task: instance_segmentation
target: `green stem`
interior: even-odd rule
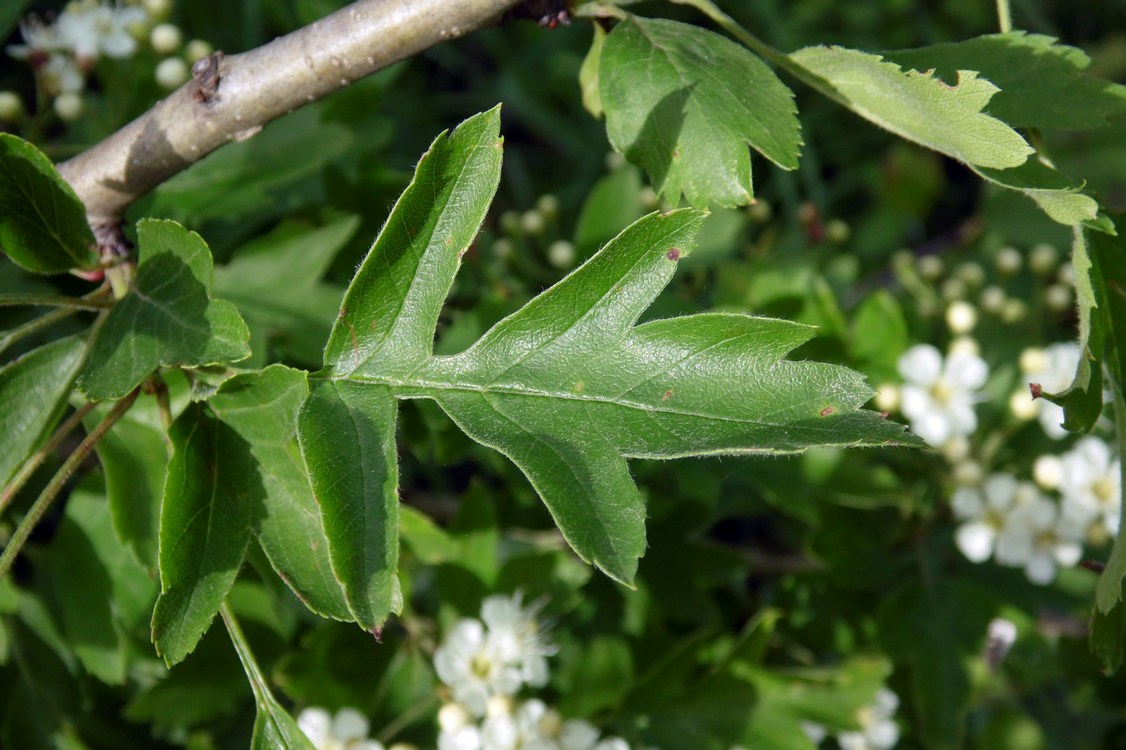
[[[271,695],[268,685],[257,663],[234,614],[226,600],[220,606],[219,612],[246,674],[249,678],[256,701],[262,711],[270,702]]]
[[[96,299],[70,297],[62,295],[24,293],[22,294],[10,294],[0,295],[0,306],[47,306],[63,308],[71,308],[81,310],[102,310],[112,306],[111,302]]]
[[[1002,33],[1007,33],[1011,31],[1013,27],[1012,20],[1012,15],[1010,5],[1010,0],[996,0],[996,5],[998,18],[999,28]]]
[[[0,557],[0,580],[6,576],[26,541],[51,504],[80,465],[90,454],[98,442],[109,430],[130,408],[139,394],[139,389],[134,389],[129,395],[117,402],[107,415],[87,436],[65,462],[41,493],[26,515],[20,522]]]
[[[88,402],[79,408],[59,426],[46,443],[25,462],[0,495],[0,514],[7,507],[15,496],[49,455],[53,453],[65,437],[73,431],[87,414],[95,408],[96,404],[92,402]]]

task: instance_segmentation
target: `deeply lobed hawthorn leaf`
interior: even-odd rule
[[[648,172],[655,187],[674,206],[684,196],[693,206],[740,206],[753,201],[749,145],[783,169],[796,169],[801,140],[793,94],[764,63],[746,49],[714,33],[695,26],[671,21],[632,17],[616,26],[606,39],[601,55],[598,92],[607,117],[607,134],[613,147]]]
[[[309,609],[323,616],[341,620],[353,620],[340,583],[333,573],[328,553],[329,545],[319,507],[311,487],[308,472],[296,438],[298,412],[309,393],[306,373],[275,364],[259,373],[243,374],[227,380],[209,402],[214,412],[249,444],[265,494],[261,516],[255,526],[255,534],[271,564],[280,576]]]
[[[140,255],[134,287],[110,312],[92,348],[87,366],[78,380],[79,387],[91,400],[122,398],[160,366],[199,366],[239,361],[249,356],[249,330],[232,303],[210,297],[213,266],[210,250],[198,235],[171,221],[143,220],[137,225]]]
[[[62,178],[48,158],[28,142],[7,133],[0,133],[0,249],[18,265],[29,271],[47,274],[62,273],[75,268],[89,269],[96,265],[95,240],[87,222],[85,208],[72,189]]]
[[[169,666],[179,662],[191,652],[208,627],[233,584],[244,557],[254,521],[260,513],[264,491],[247,443],[231,428],[211,415],[203,404],[193,404],[175,421],[168,433],[174,449],[168,467],[160,521],[159,566],[161,589],[152,617],[152,637],[157,650]]]
[[[364,270],[353,278],[326,347],[324,373],[336,380],[315,385],[299,417],[299,439],[325,526],[333,569],[343,586],[351,614],[366,630],[378,629],[397,605],[395,572],[398,557],[397,464],[394,440],[396,406],[387,385],[368,387],[337,380],[369,372],[407,375],[429,359],[441,304],[452,283],[461,255],[475,236],[499,183],[501,156],[498,108],[466,120],[450,135],[441,134],[419,162],[414,179],[398,201],[363,265]]]
[[[1008,169],[1022,165],[1034,151],[1023,138],[1007,124],[983,111],[999,88],[972,70],[960,69],[956,85],[949,85],[932,74],[901,70],[900,66],[877,55],[845,48],[820,46],[802,49],[790,55],[791,60],[826,83],[840,102],[868,120],[898,135],[973,166],[994,169]]]
[[[78,337],[68,337],[45,345],[31,351],[0,369],[0,434],[4,446],[0,450],[0,486],[6,485],[23,462],[46,438],[46,434],[57,420],[64,407],[82,363],[86,345],[84,340]]]
[[[815,444],[856,445],[914,443],[901,428],[859,408],[871,393],[858,374],[835,366],[778,361],[813,333],[804,325],[739,315],[707,314],[634,325],[689,252],[705,213],[690,210],[651,215],[634,224],[573,274],[500,323],[461,355],[431,356],[434,323],[457,268],[459,254],[475,232],[499,175],[496,112],[475,117],[432,148],[352,283],[325,352],[324,383],[315,387],[300,416],[300,438],[326,522],[334,568],[347,587],[371,598],[370,581],[382,579],[391,559],[383,554],[394,503],[391,443],[395,398],[433,398],[469,436],[508,455],[531,480],[576,552],[622,582],[631,582],[644,546],[645,505],[629,474],[626,457],[664,458],[721,453],[779,453],[797,451]]]
[[[989,101],[989,113],[1015,127],[1080,130],[1106,126],[1108,117],[1126,112],[1126,87],[1082,73],[1091,64],[1090,58],[1079,48],[1056,44],[1054,37],[1018,31],[986,35],[958,42],[938,44],[917,49],[901,50],[884,53],[885,59],[919,71],[931,71],[951,85],[956,83],[959,70],[973,70],[1001,89]]]

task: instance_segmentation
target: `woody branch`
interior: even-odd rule
[[[128,205],[223,144],[253,135],[262,125],[387,66],[445,40],[459,37],[496,21],[505,12],[521,4],[521,0],[360,0],[310,25],[253,50],[225,57],[218,53],[193,67],[193,79],[129,124],[85,152],[59,165],[59,170],[84,203],[92,227],[116,226]]]

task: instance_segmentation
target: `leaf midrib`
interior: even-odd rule
[[[742,424],[752,424],[767,427],[780,427],[789,424],[784,421],[772,422],[746,418],[738,418],[727,415],[697,412],[600,395],[543,389],[526,389],[512,384],[499,384],[481,385],[430,380],[407,380],[373,377],[355,377],[319,378],[311,375],[310,380],[359,383],[387,387],[395,398],[402,400],[417,398],[435,398],[445,392],[521,396],[592,403],[601,403],[648,412],[691,417]]]

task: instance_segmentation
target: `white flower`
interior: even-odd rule
[[[1058,566],[1070,567],[1077,564],[1082,554],[1082,537],[1083,527],[1073,519],[1060,513],[1057,505],[1037,492],[1036,496],[1013,510],[998,540],[996,557],[999,563],[1016,567],[1023,567],[1026,575],[1032,582],[1046,586],[1054,580]]]
[[[901,410],[910,422],[912,431],[934,446],[939,447],[952,437],[972,434],[977,425],[973,406],[977,392],[984,384],[988,375],[988,367],[980,357],[965,351],[951,353],[945,360],[936,348],[927,343],[911,347],[899,358],[898,368],[905,381],[902,390]]]
[[[146,22],[148,15],[144,8],[137,6],[110,6],[104,3],[92,6],[84,6],[62,13],[56,23],[58,38],[78,59],[93,59],[100,55],[115,58],[130,57],[137,49],[137,42],[128,30],[131,26]]]
[[[1038,383],[1045,392],[1052,393],[1060,393],[1069,388],[1074,378],[1079,363],[1080,351],[1078,344],[1074,342],[1053,344],[1045,349],[1041,361],[1035,363],[1038,367],[1027,372],[1027,380],[1031,383]],[[1069,433],[1062,428],[1063,416],[1063,408],[1044,399],[1036,399],[1039,409],[1038,417],[1045,434],[1054,439],[1061,439]],[[1033,364],[1033,357],[1027,357],[1029,366]]]
[[[628,743],[624,739],[613,737],[600,741],[594,748],[594,750],[630,750]]]
[[[966,558],[976,563],[983,562],[993,555],[998,543],[998,537],[1007,524],[1010,513],[1022,500],[1027,491],[1021,494],[1021,484],[1012,475],[994,474],[987,478],[981,488],[965,487],[956,490],[950,502],[956,517],[963,521],[955,532],[955,543]]]
[[[42,55],[66,50],[66,44],[60,40],[57,28],[53,25],[46,24],[36,16],[32,15],[20,22],[20,29],[24,44],[7,46],[6,51],[10,56],[19,59],[30,59],[37,55]]]
[[[895,746],[899,738],[899,729],[893,718],[899,704],[899,699],[895,693],[885,688],[881,688],[876,695],[874,704],[859,711],[857,718],[861,727],[859,731],[842,732],[837,737],[842,750],[889,750]]]
[[[490,640],[502,659],[519,667],[521,680],[534,687],[541,687],[547,683],[548,671],[546,656],[555,653],[555,649],[545,643],[536,616],[539,607],[521,607],[522,594],[518,593],[510,597],[498,595],[487,597],[481,606],[481,617],[488,627]]]
[[[40,80],[47,93],[55,95],[68,93],[79,95],[85,88],[85,76],[72,57],[61,55],[52,55],[39,70]]]
[[[316,707],[304,709],[297,717],[297,725],[317,750],[384,750],[384,745],[367,737],[370,725],[366,717],[354,708],[341,708],[333,717],[326,709]]]
[[[442,730],[439,734],[437,741],[438,750],[481,750],[483,746],[479,729],[474,726],[464,726],[453,730]]]
[[[1076,443],[1073,449],[1061,457],[1059,489],[1063,497],[1064,513],[1080,523],[1101,522],[1109,534],[1117,534],[1120,525],[1121,515],[1121,466],[1108,444],[1096,437],[1085,437]]]
[[[503,644],[494,639],[488,638],[483,624],[478,620],[466,618],[458,621],[441,646],[436,650],[434,660],[435,668],[440,679],[453,690],[454,698],[476,717],[484,715],[489,697],[495,695],[514,695],[521,686],[521,672],[519,666],[506,659],[500,648]]]

